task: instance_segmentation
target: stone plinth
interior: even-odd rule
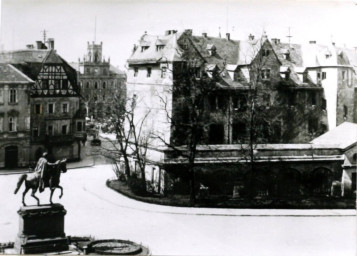
[[[18,212],[19,216],[19,231],[15,243],[15,248],[18,253],[31,254],[68,250],[68,245],[64,230],[64,218],[66,211],[61,204],[55,204],[51,205],[29,206],[21,207]]]

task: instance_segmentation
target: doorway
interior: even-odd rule
[[[5,148],[5,168],[14,168],[18,167],[18,147],[16,146],[9,146]]]

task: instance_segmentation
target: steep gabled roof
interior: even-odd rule
[[[281,42],[275,43],[271,43],[271,44],[277,56],[282,64],[282,65],[290,67],[302,67],[303,63],[301,45],[296,44],[280,43]],[[288,53],[289,57],[290,58],[285,58],[286,53],[287,55]]]
[[[34,83],[34,81],[10,64],[0,64],[0,83],[8,83],[6,84],[15,83],[23,84],[26,83]]]
[[[180,60],[180,50],[177,44],[177,40],[180,36],[180,34],[175,33],[168,35],[162,36],[146,35],[148,34],[143,35],[139,41],[139,44],[132,54],[128,60],[129,65],[132,64],[157,63],[162,60],[163,61],[167,61],[171,62]],[[163,46],[163,49],[157,49],[157,41]],[[149,47],[143,50],[142,47]]]
[[[10,51],[4,52],[0,52],[0,63],[6,63],[10,64],[15,68],[33,80],[37,80],[40,73],[42,69],[45,64],[62,64],[63,67],[70,82],[73,87],[74,91],[79,92],[76,76],[76,71],[63,59],[57,54],[56,50],[47,50],[29,49],[24,50]]]
[[[238,41],[233,40],[229,40],[225,38],[208,37],[200,36],[192,36],[192,41],[196,48],[209,64],[217,64],[221,68],[223,64],[236,64],[238,59]],[[211,54],[210,51],[215,51],[215,53]]]

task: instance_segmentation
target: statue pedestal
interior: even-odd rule
[[[64,232],[64,218],[66,211],[61,204],[54,204],[52,205],[30,206],[21,207],[18,212],[19,216],[19,231],[15,243],[16,253],[33,254],[48,252],[54,252],[68,250],[68,246],[67,239]]]

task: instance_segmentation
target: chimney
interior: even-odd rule
[[[272,38],[274,39],[271,39],[274,44],[276,45],[280,43],[280,39],[276,38]]]
[[[207,38],[207,33],[202,33],[202,36],[205,38]]]
[[[254,40],[254,35],[251,34],[248,36],[249,40]]]
[[[230,33],[226,33],[226,38],[229,42],[230,38]]]
[[[316,44],[316,41],[309,41],[309,44]]]
[[[42,49],[42,41],[36,41],[36,45],[37,49]]]
[[[53,38],[49,38],[47,42],[48,44],[48,49],[52,50],[53,48],[54,50],[54,39]]]
[[[169,35],[177,33],[177,30],[166,30],[165,33],[165,35]]]

